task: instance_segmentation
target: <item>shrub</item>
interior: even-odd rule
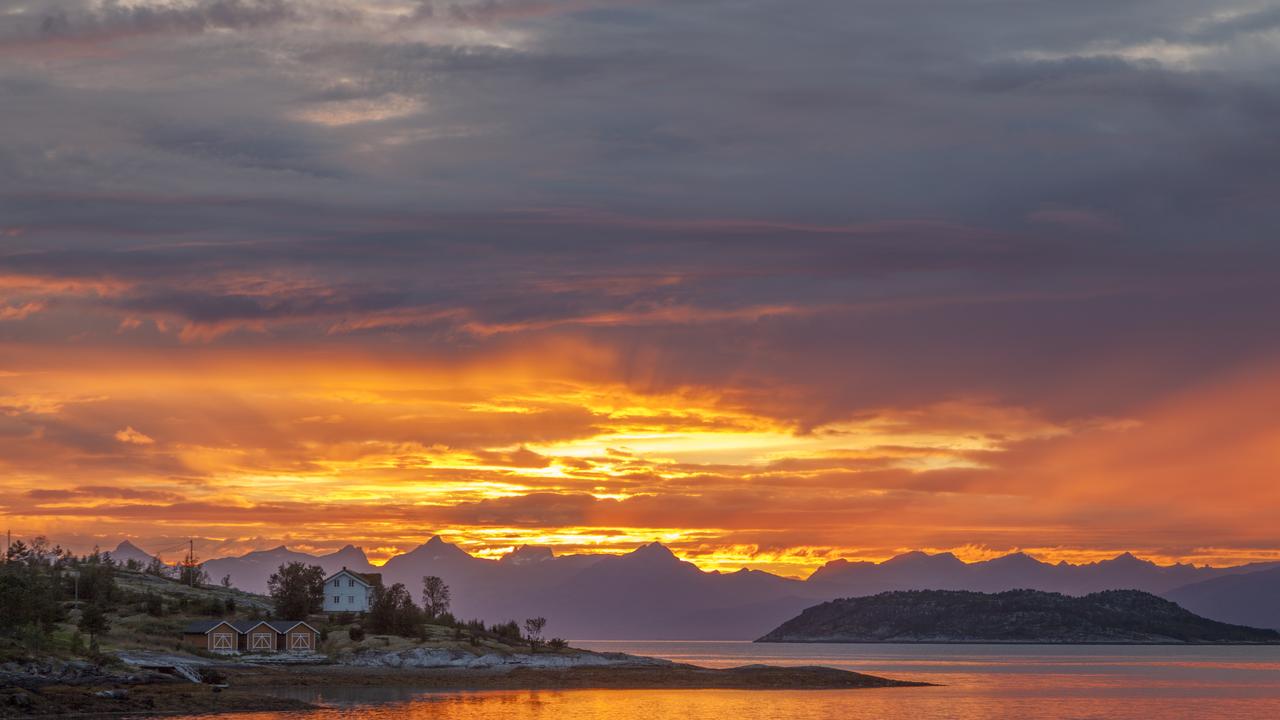
[[[562,638],[557,637],[549,639],[547,642],[548,647],[554,650],[561,650],[568,647],[567,641]]]
[[[518,642],[522,639],[521,630],[518,624],[515,620],[511,620],[506,623],[493,625],[490,630],[493,634],[505,640],[509,640]]]
[[[225,611],[225,607],[224,603],[215,597],[210,597],[204,604],[203,612],[212,617],[221,617]]]
[[[351,640],[355,642],[359,642],[365,640],[365,632],[362,626],[357,624],[350,627],[348,633]]]

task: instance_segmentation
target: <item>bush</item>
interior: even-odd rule
[[[221,617],[225,611],[225,607],[224,603],[215,597],[210,597],[204,604],[203,610],[204,614],[214,617]]]
[[[567,641],[562,638],[556,637],[547,641],[547,646],[554,650],[561,650],[568,647]]]
[[[144,602],[144,608],[146,613],[154,617],[160,617],[164,615],[164,608],[161,596],[157,593],[151,592],[146,595]]]
[[[423,621],[422,612],[413,602],[411,597],[404,585],[397,583],[388,588],[376,587],[373,603],[368,616],[368,623],[372,631],[379,634],[395,634],[404,637],[415,637],[421,634]]]
[[[354,621],[354,617],[352,613],[348,612],[340,612],[331,615],[330,620],[331,624],[342,626],[351,625]]]
[[[490,630],[493,634],[503,639],[518,642],[522,640],[522,635],[521,630],[518,624],[515,620],[511,620],[506,623],[493,625]]]
[[[350,626],[348,633],[351,640],[355,642],[359,642],[365,640],[365,631],[359,624]]]
[[[225,611],[229,614],[234,614],[237,609],[237,605],[236,601],[234,597],[227,597],[224,603]]]

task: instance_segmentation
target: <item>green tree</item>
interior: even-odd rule
[[[527,638],[529,642],[531,651],[536,652],[537,646],[541,643],[545,626],[547,621],[544,617],[527,618],[524,625]]]
[[[168,568],[159,556],[153,556],[150,560],[144,571],[147,574],[159,577],[168,577]]]
[[[439,576],[424,576],[423,581],[422,597],[423,601],[423,610],[429,618],[435,618],[442,615],[449,610],[451,599],[450,587]]]
[[[305,618],[322,610],[325,572],[321,567],[297,562],[292,562],[281,566],[271,575],[268,581],[269,593],[274,602],[277,618],[296,620]]]
[[[90,603],[83,608],[78,627],[81,631],[89,635],[91,647],[94,643],[98,635],[106,633],[109,629],[109,624],[103,607],[97,603]]]
[[[209,583],[209,578],[207,573],[199,562],[193,558],[182,561],[178,567],[178,578],[181,583],[193,587],[204,585]]]
[[[395,583],[390,588],[375,587],[373,603],[370,609],[368,623],[370,630],[376,633],[389,633],[409,637],[417,634],[418,626],[422,623],[421,611],[413,602],[411,595],[402,583]]]

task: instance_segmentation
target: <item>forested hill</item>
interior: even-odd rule
[[[758,640],[762,642],[989,642],[1012,643],[1280,643],[1280,632],[1221,623],[1203,618],[1152,594],[1134,590],[1103,591],[1080,597],[1033,590],[1015,590],[997,593],[927,590],[887,592],[872,596],[834,600],[811,607]]]

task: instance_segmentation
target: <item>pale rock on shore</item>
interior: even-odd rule
[[[578,667],[635,666],[665,666],[673,664],[667,660],[616,653],[595,653],[583,652],[570,654],[552,653],[531,654],[527,653],[493,653],[475,654],[448,648],[412,648],[394,651],[362,650],[337,658],[339,664],[364,667],[410,668],[460,668],[483,669],[525,668],[561,669]]]

